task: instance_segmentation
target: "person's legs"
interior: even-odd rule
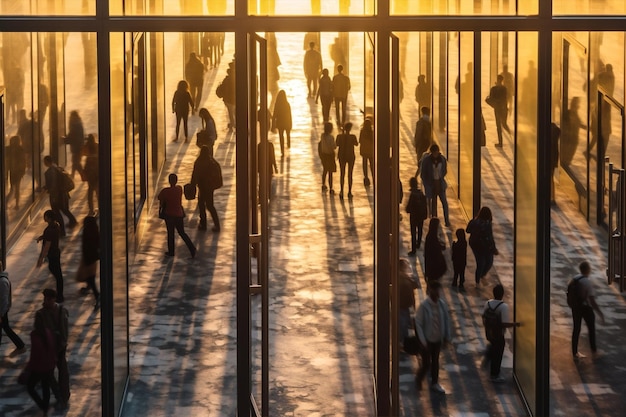
[[[583,318],[587,326],[588,330],[590,347],[592,352],[595,353],[597,350],[596,342],[595,321],[595,315],[592,307],[588,306],[583,306],[582,314],[582,318]]]
[[[166,225],[167,233],[167,243],[168,249],[167,254],[171,256],[173,256],[175,252],[174,239],[174,231],[175,225],[174,227],[175,218],[166,215],[165,221]]]
[[[36,386],[42,379],[42,374],[38,372],[32,372],[28,380],[27,385],[27,390],[29,394],[34,401],[41,410],[47,411],[48,408],[44,409],[45,406],[44,401],[37,391]]]
[[[60,209],[65,215],[68,219],[69,220],[68,227],[73,227],[78,223],[76,218],[75,217],[71,212],[69,209],[69,196],[65,193],[61,199],[61,204]]]
[[[205,192],[199,189],[198,196],[198,207],[199,215],[200,219],[198,229],[201,230],[206,230],[207,226],[207,216],[206,212],[207,204],[205,197]]]
[[[494,113],[496,121],[496,125],[498,138],[498,144],[495,146],[502,146],[502,122],[500,114],[498,110],[494,109]]]
[[[346,167],[346,161],[340,160],[340,197],[344,198],[343,197],[344,184]]]
[[[195,100],[195,111],[198,111],[202,98],[203,90],[203,82],[200,82],[200,83],[197,88],[197,94]]]
[[[460,271],[459,276],[459,287],[462,288],[463,288],[465,280],[465,271],[464,269]]]
[[[572,308],[573,324],[573,329],[571,342],[572,352],[574,358],[578,352],[578,344],[582,321],[583,314],[582,313],[582,309],[578,308]]]
[[[290,130],[288,129],[284,132],[286,132],[287,143],[287,147],[290,148]]]
[[[419,220],[421,221],[417,221],[417,248],[419,249],[421,246],[422,237],[423,233],[423,221]]]
[[[182,118],[182,114],[176,112],[176,129],[175,127],[176,136],[175,141],[177,141],[179,136],[180,125]]]
[[[100,295],[99,291],[96,286],[95,281],[96,276],[95,275],[91,275],[86,279],[86,283],[87,287],[91,290],[94,295],[96,301],[98,300]]]
[[[438,217],[437,208],[437,197],[440,195],[441,191],[441,181],[435,180],[434,179],[433,183],[431,199],[431,217]]]
[[[399,316],[398,317],[398,330],[399,342],[402,344],[409,333],[411,318],[410,312],[408,308],[400,308],[398,311]]]
[[[411,244],[411,250],[410,254],[415,254],[417,245],[417,238],[416,236],[418,225],[417,217],[412,214],[409,216],[410,220]]]
[[[441,342],[435,343],[428,342],[429,347],[428,348],[430,356],[431,364],[431,369],[430,367],[431,375],[431,384],[438,384],[439,368],[439,358],[441,347]]]
[[[183,217],[176,217],[174,223],[176,230],[187,246],[190,252],[192,257],[195,257],[196,249],[194,245],[189,237],[186,233],[184,229],[184,224]]]
[[[333,191],[333,173],[334,172],[330,171],[328,173],[328,181],[329,187],[331,194]]]
[[[472,249],[474,253],[475,258],[476,262],[475,281],[477,286],[480,282],[480,280],[484,274],[483,275],[484,268],[485,270],[486,261],[485,256],[479,251]]]
[[[67,361],[66,356],[66,349],[63,349],[58,355],[57,360],[58,380],[59,396],[61,396],[56,398],[61,404],[62,406],[66,406],[68,402],[70,397],[69,376],[69,370]]]
[[[211,190],[207,195],[207,201],[206,203],[214,224],[214,228],[212,229],[215,231],[219,231],[220,229],[220,223],[218,215],[216,209],[214,205],[214,196],[213,191],[215,190]],[[206,222],[206,214],[205,216],[205,224]]]
[[[348,161],[348,197],[352,197],[352,193],[351,193],[353,181],[353,172],[355,163],[354,159]]]
[[[48,256],[48,268],[51,274],[55,277],[57,290],[57,302],[62,303],[64,300],[63,291],[64,287],[63,278],[60,262],[60,256]]]
[[[431,368],[431,358],[430,349],[431,343],[427,342],[426,346],[424,348],[420,353],[421,359],[421,365],[418,369],[416,375],[416,379],[417,389],[420,390],[422,385],[423,380],[426,374]]]
[[[442,187],[440,187],[438,193],[439,198],[441,202],[444,215],[444,217],[445,225],[449,227],[450,226],[449,213],[449,208],[446,195],[446,190]]]
[[[501,365],[505,344],[504,335],[500,335],[498,338],[492,341],[491,355],[490,374],[491,377],[494,378],[498,377],[500,373]]]
[[[184,128],[185,139],[187,142],[188,138],[188,113],[186,113],[182,115],[183,124]]]
[[[342,115],[341,123],[342,125],[346,123],[347,113],[346,104],[347,106],[347,96],[346,98],[342,98],[340,101],[341,107],[341,117]]]
[[[1,345],[2,333],[2,329],[6,333],[10,340],[13,342],[17,349],[22,349],[25,345],[19,336],[14,332],[10,326],[8,316],[8,311],[2,318],[0,333],[0,343]]]
[[[341,99],[336,97],[335,97],[334,101],[336,113],[336,122],[339,126],[340,125],[342,124],[342,120],[340,117],[340,107]]]
[[[280,145],[281,155],[282,157],[284,154],[284,129],[280,128],[282,129],[278,129]]]

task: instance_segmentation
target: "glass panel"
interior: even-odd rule
[[[418,1],[412,0],[390,0],[391,15],[515,15],[516,0],[504,0],[500,1],[486,0],[462,1],[464,0],[422,0]],[[526,0],[526,3],[535,4],[536,7],[537,0]]]
[[[462,74],[459,79],[460,111],[459,158],[459,193],[461,202],[467,213],[472,213],[474,192],[473,186],[474,154],[474,67],[473,59],[474,43],[474,33],[470,32],[460,32],[459,42],[460,46],[459,61]]]
[[[66,0],[62,1],[56,0],[0,0],[0,15],[91,15],[95,15],[95,10],[96,2],[92,0]]]
[[[626,3],[622,0],[553,0],[553,15],[585,15],[589,14],[594,15],[622,15],[626,13]]]
[[[248,0],[248,9],[250,15],[266,15],[270,16],[287,15],[333,15],[352,16],[369,14],[371,15],[375,5],[375,0],[364,0],[360,1],[342,0],[312,0],[309,2],[305,0],[300,1],[284,0]]]
[[[447,91],[446,95],[448,104],[447,109],[447,155],[449,168],[456,174],[447,176],[448,185],[455,188],[458,188],[459,158],[459,133],[460,115],[459,111],[460,89],[459,36],[459,32],[447,32],[447,52],[448,56],[447,77],[446,81],[447,85]]]
[[[623,167],[622,152],[623,152],[622,135],[622,113],[621,109],[613,105],[607,99],[602,100],[599,114],[600,120],[599,126],[601,142],[601,148],[605,150],[603,156],[608,157],[609,162],[613,163],[615,169],[619,169]],[[609,213],[608,176],[605,172],[604,184],[605,183],[605,191],[603,194],[603,209],[600,220],[604,223],[608,224],[607,213]],[[617,224],[616,213],[610,213],[614,216],[613,225]],[[616,184],[613,184],[613,190],[616,190]],[[618,178],[613,175],[614,182]]]
[[[111,151],[112,217],[112,225],[113,235],[111,260],[115,260],[112,266],[112,281],[114,303],[113,314],[114,384],[114,393],[115,415],[119,415],[119,411],[128,373],[128,313],[127,309],[128,297],[127,252],[127,236],[126,231],[127,215],[126,190],[127,186],[125,144],[125,112],[118,109],[126,109],[126,104],[124,62],[124,36],[120,33],[112,33],[110,37],[111,51],[110,55],[111,59],[111,137],[109,146]]]
[[[516,181],[515,210],[516,227],[515,234],[515,321],[524,323],[523,331],[516,331],[514,369],[520,385],[531,410],[536,408],[536,373],[536,291],[537,279],[536,275],[537,237],[537,107],[537,56],[538,34],[531,32],[519,32],[518,37],[518,95],[517,99],[519,112],[518,117],[515,174]]]
[[[625,45],[624,32],[599,32],[596,37],[592,37],[595,41],[591,48],[598,48],[598,62],[600,66],[600,71],[597,76],[599,86],[604,88],[605,92],[611,96],[618,102],[624,104],[624,98],[624,69]]]
[[[109,8],[111,15],[115,16],[124,15],[130,16],[131,15],[182,16],[216,16],[233,15],[235,0],[151,0],[148,2],[144,0],[110,0],[110,4]]]

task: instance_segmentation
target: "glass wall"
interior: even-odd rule
[[[95,10],[96,2],[88,0],[0,0],[0,14],[3,15],[95,15]]]
[[[553,15],[622,15],[626,14],[626,3],[621,0],[553,0]]]
[[[466,212],[471,217],[474,200],[474,99],[474,36],[480,36],[470,32],[459,32],[459,67],[460,71],[454,88],[458,85],[460,109],[459,130],[459,157],[458,161],[459,171],[459,196],[462,204]]]
[[[520,11],[516,13],[516,5],[518,2],[514,0],[503,0],[499,1],[485,0],[463,1],[465,0],[431,0],[425,1],[403,0],[390,0],[392,15],[502,15],[531,14],[529,11],[537,8],[537,0],[527,0],[518,6]]]

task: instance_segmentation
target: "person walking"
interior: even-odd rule
[[[96,218],[92,216],[88,216],[83,220],[82,247],[82,255],[81,262],[77,276],[79,280],[85,282],[87,286],[80,291],[85,292],[91,290],[95,298],[94,310],[100,309],[100,293],[95,283],[95,280],[97,272],[98,262],[100,258],[99,247],[100,238],[99,231],[98,222]]]
[[[53,376],[51,380],[51,388],[57,400],[56,409],[61,410],[67,409],[70,396],[71,396],[70,390],[69,369],[66,355],[68,342],[68,320],[69,314],[66,308],[54,301],[58,298],[55,290],[46,288],[42,291],[44,299],[42,308],[36,312],[35,321],[41,320],[44,328],[49,329],[55,337],[56,357],[56,366],[58,373],[58,382]]]
[[[164,254],[171,257],[175,255],[174,230],[176,230],[187,246],[191,254],[191,258],[194,258],[196,254],[196,248],[187,234],[184,229],[184,218],[185,214],[182,205],[182,199],[183,191],[182,187],[177,185],[178,178],[176,174],[172,173],[168,177],[169,186],[162,189],[159,194],[158,198],[160,205],[165,207],[165,220],[167,231],[167,239],[168,251]]]
[[[430,145],[430,152],[423,155],[419,164],[420,175],[422,180],[427,200],[429,202],[430,216],[437,217],[437,198],[438,196],[442,204],[446,228],[450,226],[448,204],[446,194],[447,184],[445,180],[447,173],[447,160],[440,152],[439,146],[436,144]]]
[[[409,198],[405,209],[408,214],[409,212],[411,239],[411,251],[407,254],[410,256],[415,256],[416,250],[421,247],[421,243],[423,231],[423,223],[427,216],[427,209],[426,198],[422,191],[419,189],[417,180],[414,176],[409,179],[410,191]]]
[[[86,181],[88,186],[87,193],[88,208],[89,208],[88,216],[95,216],[96,212],[94,204],[94,194],[97,202],[99,191],[99,144],[95,141],[95,137],[93,134],[89,134],[83,149],[83,154],[86,158],[83,170]]]
[[[259,178],[259,196],[261,196],[261,190],[267,189],[267,196],[268,200],[272,198],[273,190],[272,185],[273,175],[278,173],[278,169],[276,161],[275,150],[273,143],[268,140],[267,135],[261,135],[261,139],[257,147],[258,168]],[[262,156],[266,154],[265,158]],[[267,177],[265,174],[267,171]]]
[[[198,113],[201,119],[202,128],[197,134],[197,138],[196,145],[201,148],[201,147],[206,145],[209,149],[210,155],[214,155],[214,145],[217,139],[217,130],[216,126],[215,121],[208,109],[204,108],[201,108]]]
[[[72,163],[71,174],[73,178],[76,171],[83,178],[83,172],[81,164],[82,152],[85,141],[85,135],[82,120],[78,112],[75,110],[70,112],[69,120],[68,122],[69,130],[65,139],[65,143],[70,145],[70,149],[72,157]]]
[[[59,239],[61,234],[59,225],[56,219],[55,213],[51,210],[46,210],[43,217],[48,226],[44,230],[43,234],[36,239],[37,243],[42,242],[41,250],[36,265],[39,269],[43,263],[44,259],[48,259],[48,268],[50,272],[54,277],[56,281],[56,290],[55,294],[57,297],[56,301],[60,303],[64,303],[64,298],[63,293],[64,285],[60,259],[60,254]]]
[[[434,217],[430,219],[428,232],[425,239],[424,256],[424,271],[427,282],[440,279],[444,275],[447,270],[447,266],[443,251],[445,249],[445,245],[439,240],[440,222],[438,218]]]
[[[324,131],[321,136],[318,149],[323,168],[322,179],[322,192],[329,190],[330,195],[334,195],[333,184],[333,174],[336,170],[335,153],[336,143],[332,134],[333,126],[330,122],[324,123]],[[326,186],[326,178],[328,175],[328,186]]]
[[[582,325],[582,320],[584,320],[588,330],[590,348],[594,358],[600,357],[600,352],[597,348],[595,326],[595,311],[599,316],[603,324],[605,320],[604,316],[596,301],[594,289],[590,279],[591,267],[588,261],[582,261],[579,266],[580,274],[571,279],[568,285],[568,291],[573,291],[576,302],[570,304],[573,320],[573,329],[571,343],[572,352],[574,359],[581,359],[587,357],[578,351],[578,343]]]
[[[21,338],[14,332],[10,326],[8,314],[12,305],[12,290],[11,283],[9,279],[9,275],[4,268],[3,264],[0,260],[0,345],[2,340],[2,329],[13,343],[16,347],[9,356],[14,356],[22,353],[26,351],[25,345]]]
[[[510,322],[509,307],[503,300],[504,294],[504,287],[500,284],[496,284],[493,289],[493,298],[487,301],[483,310],[483,322],[487,339],[489,343],[487,347],[486,358],[490,363],[490,377],[492,382],[504,382],[505,380],[500,374],[502,358],[505,346],[505,332],[507,328],[515,327],[519,327],[520,323]]]
[[[207,217],[206,212],[207,208],[211,215],[214,225],[212,230],[216,232],[220,231],[220,221],[214,203],[214,191],[222,186],[222,181],[221,168],[218,163],[211,154],[209,147],[205,145],[201,147],[199,155],[194,164],[191,180],[191,184],[198,187],[198,208],[200,219],[198,230],[207,230]]]
[[[492,223],[492,211],[484,205],[479,211],[476,217],[469,222],[465,231],[470,234],[469,245],[476,259],[476,269],[475,278],[476,286],[478,287],[482,278],[486,275],[493,265],[493,257],[499,253],[496,247],[493,236]]]
[[[307,82],[308,94],[307,98],[314,98],[317,94],[319,77],[323,68],[322,63],[322,57],[319,51],[315,49],[315,42],[311,41],[309,44],[309,49],[306,51],[303,64],[305,76]]]
[[[415,177],[419,176],[420,170],[420,161],[423,156],[428,150],[432,144],[432,125],[430,119],[430,109],[427,107],[421,107],[421,117],[416,123],[414,139],[414,147],[416,151],[417,160],[418,162]]]
[[[415,298],[414,289],[418,287],[417,283],[413,280],[411,267],[407,259],[400,258],[398,262],[398,329],[399,343],[402,346],[406,337],[408,337],[412,319],[411,312],[415,307]]]
[[[359,137],[360,153],[362,157],[362,166],[364,179],[363,179],[365,187],[370,186],[371,182],[368,176],[368,165],[373,181],[374,177],[374,135],[372,123],[370,118],[366,118],[360,131]]]
[[[346,170],[347,167],[348,175],[348,193],[347,195],[350,200],[353,196],[352,194],[353,174],[355,159],[355,154],[354,149],[358,144],[356,136],[350,133],[352,128],[352,123],[349,122],[345,124],[343,129],[344,133],[337,135],[336,142],[338,150],[338,158],[340,165],[340,192],[339,197],[343,200],[344,183]]]
[[[447,305],[440,297],[441,283],[437,281],[430,281],[428,284],[428,296],[420,305],[417,310],[415,317],[415,323],[416,331],[421,343],[425,348],[420,353],[422,360],[416,375],[416,383],[418,391],[421,390],[423,381],[427,372],[430,370],[431,376],[431,390],[441,394],[445,394],[445,390],[439,383],[439,358],[441,349],[451,342],[452,337],[451,322]]]
[[[229,119],[228,128],[230,131],[236,128],[236,120],[235,116],[236,108],[236,97],[234,65],[227,69],[227,75],[218,86],[216,89],[216,95],[222,99],[227,109]]]
[[[316,100],[316,104],[321,100],[322,107],[323,121],[324,123],[329,122],[330,109],[333,99],[333,88],[332,79],[330,78],[328,69],[323,69],[322,74],[319,80],[319,87],[317,91]]]
[[[451,247],[453,268],[454,270],[454,276],[452,284],[452,287],[457,287],[461,290],[464,290],[465,274],[467,259],[467,244],[465,230],[460,228],[455,231],[455,233],[457,240],[453,242]]]
[[[486,99],[487,104],[491,106],[494,110],[494,112],[498,137],[498,142],[495,146],[500,148],[503,146],[502,141],[502,128],[510,134],[510,129],[507,123],[507,89],[503,83],[504,79],[503,75],[498,75],[496,84],[491,87],[489,95]]]
[[[30,333],[31,343],[31,353],[27,368],[30,373],[27,382],[27,391],[31,397],[43,413],[44,417],[48,415],[50,400],[50,388],[54,378],[53,374],[57,363],[57,357],[56,342],[54,334],[51,330],[44,325],[43,316],[36,314],[34,325],[34,330]],[[41,382],[41,395],[37,392],[36,387]]]
[[[21,193],[20,186],[26,170],[26,153],[22,145],[20,136],[12,136],[6,149],[5,157],[6,165],[6,169],[8,173],[10,187],[10,191],[7,195],[7,202],[10,196],[14,196],[15,200],[15,208],[19,210],[20,197]]]
[[[333,88],[333,92],[336,114],[336,120],[337,126],[342,126],[345,124],[347,115],[347,102],[348,94],[351,88],[350,78],[343,73],[344,68],[343,65],[337,65],[337,73],[333,78],[332,84]]]
[[[77,225],[77,220],[69,209],[69,191],[65,190],[63,174],[62,170],[53,161],[50,155],[46,155],[43,160],[44,164],[47,168],[44,175],[45,181],[44,188],[48,191],[51,210],[53,211],[55,218],[59,222],[61,236],[66,236],[64,220],[61,213],[65,214],[69,221],[67,228],[72,228]]]
[[[192,109],[192,114],[195,114],[199,107],[202,97],[205,67],[201,60],[197,57],[195,52],[191,52],[188,60],[185,66],[185,78],[189,85],[190,93],[193,102]]]
[[[292,127],[292,117],[291,108],[284,90],[280,90],[277,95],[272,118],[272,127],[278,130],[280,142],[281,156],[284,156],[285,134],[287,141],[287,148],[290,148],[290,134]]]
[[[189,91],[189,85],[187,81],[183,80],[178,82],[176,93],[175,91],[172,101],[172,111],[176,116],[176,134],[174,142],[178,142],[181,120],[183,123],[184,132],[185,138],[185,142],[188,142],[188,119],[190,108],[194,108],[194,102]]]
[[[430,84],[426,82],[426,77],[423,73],[418,76],[417,84],[415,90],[415,98],[418,104],[418,106],[421,110],[424,107],[430,107],[431,103],[431,89]]]

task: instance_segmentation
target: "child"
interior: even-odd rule
[[[464,274],[466,266],[467,246],[465,231],[461,228],[456,230],[457,240],[452,243],[452,259],[454,271],[454,277],[452,286],[456,287],[458,281],[458,287],[460,290],[464,290],[464,283],[465,279]]]
[[[427,216],[427,209],[426,198],[422,191],[418,187],[417,178],[411,177],[409,182],[410,186],[410,194],[406,208],[406,212],[410,214],[411,246],[411,251],[407,254],[413,257],[416,253],[416,248],[420,249],[423,230],[423,223]]]

